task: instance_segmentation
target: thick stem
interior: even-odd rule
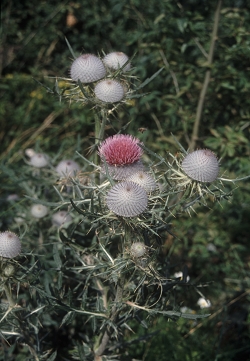
[[[113,322],[115,321],[118,315],[118,304],[122,301],[123,291],[124,280],[125,279],[121,278],[117,285],[116,294],[114,302],[114,304],[111,309],[111,314],[110,321]],[[95,352],[96,357],[97,356],[101,356],[104,352],[106,348],[109,341],[111,335],[109,329],[106,329],[104,333],[100,344],[98,348]]]
[[[189,150],[192,151],[194,150],[198,138],[200,123],[201,118],[205,99],[206,94],[210,80],[211,74],[211,68],[213,60],[214,51],[215,45],[216,39],[217,41],[217,36],[219,21],[220,11],[222,3],[222,0],[219,0],[217,6],[215,13],[214,23],[213,30],[211,38],[211,42],[208,56],[207,60],[207,64],[208,68],[206,72],[204,81],[203,86],[201,90],[198,104],[196,114],[191,140],[189,146]]]

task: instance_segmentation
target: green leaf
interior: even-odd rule
[[[69,42],[65,36],[65,40],[70,51],[74,59],[76,59],[77,58]]]
[[[63,318],[63,319],[60,325],[60,329],[64,324],[70,324],[74,318],[75,316],[75,312],[73,311],[69,311]]]
[[[137,88],[138,90],[141,89],[148,84],[156,77],[160,74],[163,69],[165,69],[164,67],[160,69],[149,78],[148,78]]]

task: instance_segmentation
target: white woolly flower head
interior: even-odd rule
[[[127,55],[125,53],[121,52],[112,52],[108,54],[103,58],[103,60],[104,64],[109,68],[116,70],[121,68],[126,62],[128,62],[126,66],[123,69],[125,72],[131,69],[131,65],[128,61],[129,59]]]
[[[61,176],[73,176],[76,172],[80,170],[80,166],[74,160],[68,159],[67,160],[63,160],[59,162],[59,163],[56,167],[56,169],[57,173]]]
[[[48,158],[46,154],[40,153],[35,153],[35,154],[31,156],[30,161],[30,165],[34,166],[32,167],[40,168],[44,167],[48,165]]]
[[[74,82],[79,80],[83,83],[89,83],[97,81],[105,77],[106,73],[106,70],[104,65],[101,59],[100,59],[96,56],[92,54],[84,54],[79,57],[75,59],[71,66],[70,73],[71,78]]]
[[[115,103],[120,101],[124,98],[125,94],[124,89],[121,83],[115,80],[109,79],[105,79],[97,83],[94,89],[95,96],[100,100],[106,103]]]
[[[72,220],[72,218],[68,212],[64,211],[59,211],[55,213],[54,213],[52,217],[52,222],[55,226],[59,227],[66,224],[71,222]]]
[[[41,204],[35,204],[31,206],[31,210],[30,211],[33,217],[41,219],[39,218],[41,218],[45,217],[48,213],[48,208],[45,206]]]
[[[0,233],[0,256],[7,258],[13,258],[17,256],[21,251],[21,242],[19,237],[14,233],[9,231],[5,231]]]
[[[200,298],[199,298],[197,302],[198,306],[202,309],[211,307],[211,303],[209,299],[206,299],[202,297]]]
[[[181,278],[179,279],[183,280],[183,272],[181,271],[177,272],[175,272],[174,275],[175,278]],[[190,280],[190,276],[187,275],[186,280],[186,282],[189,282]]]
[[[130,250],[130,254],[131,252],[132,257],[138,258],[144,256],[147,251],[144,243],[142,242],[134,242],[131,247]]]
[[[182,168],[185,173],[192,179],[196,181],[207,183],[213,182],[218,178],[219,170],[219,162],[215,154],[211,150],[207,149],[200,149],[190,153],[183,159],[182,164]]]
[[[127,180],[130,181],[134,182],[138,184],[146,190],[146,192],[150,192],[154,191],[157,187],[157,185],[153,177],[149,174],[143,171],[139,171],[134,173],[130,176],[129,176]]]
[[[147,207],[148,200],[146,191],[141,187],[137,184],[133,182],[125,181],[118,183],[111,188],[107,194],[106,199],[107,207],[116,214],[120,216],[127,217],[134,217],[139,215],[144,212]]]

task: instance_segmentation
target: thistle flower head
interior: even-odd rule
[[[67,159],[69,160],[63,160],[56,166],[56,170],[59,175],[62,176],[73,176],[76,172],[80,170],[80,168],[78,164],[73,160]]]
[[[71,222],[72,218],[68,213],[69,212],[63,211],[59,211],[55,213],[54,213],[52,217],[52,221],[53,225],[57,226],[58,227],[67,223]]]
[[[143,242],[134,242],[131,247],[130,250],[131,255],[136,258],[142,257],[146,252],[146,248]]]
[[[110,137],[101,143],[98,150],[101,157],[105,159],[106,162],[110,165],[118,166],[122,166],[135,163],[135,162],[139,161],[143,153],[142,148],[138,144],[142,144],[138,139],[130,135],[119,134]]]
[[[219,172],[219,162],[216,157],[214,153],[210,150],[206,149],[200,149],[202,150],[197,150],[190,153],[183,159],[182,164],[182,168],[185,173],[192,179],[201,182],[212,182],[216,180],[218,176]]]
[[[134,217],[144,212],[147,207],[148,200],[147,195],[145,190],[137,184],[133,182],[124,181],[117,184],[111,188],[107,195],[106,200],[107,205],[109,209],[119,216],[128,217]]]
[[[129,59],[127,55],[122,52],[112,52],[108,54],[103,58],[103,60],[104,64],[108,67],[116,70],[122,67]],[[128,63],[127,64],[123,69],[123,71],[127,71],[130,70],[132,64]]]
[[[121,101],[124,97],[125,93],[122,84],[115,80],[107,79],[99,82],[95,87],[94,92],[97,98],[102,101],[106,103],[115,103]]]
[[[126,179],[129,181],[132,181],[138,184],[146,190],[146,192],[150,192],[156,189],[157,187],[157,185],[155,181],[151,175],[143,171],[139,171],[134,173]]]
[[[48,208],[45,206],[41,204],[35,204],[31,206],[31,210],[30,211],[33,217],[41,219],[39,218],[41,218],[45,217],[48,213]]]
[[[106,70],[104,65],[102,61],[97,56],[90,54],[85,54],[75,59],[71,66],[70,73],[71,78],[74,82],[79,80],[83,83],[89,83],[94,82],[103,78],[106,74]]]
[[[16,234],[9,231],[5,231],[0,233],[0,256],[7,258],[13,258],[17,256],[21,251],[21,243],[20,239]]]
[[[41,168],[47,166],[48,164],[48,158],[45,154],[41,153],[35,153],[35,154],[31,156],[30,161],[30,165],[31,165],[37,168]]]
[[[200,307],[202,309],[211,307],[211,301],[208,299],[206,299],[202,297],[198,299],[197,303]]]

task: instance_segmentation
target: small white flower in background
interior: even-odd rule
[[[14,202],[18,200],[19,200],[19,196],[16,194],[9,194],[6,199],[8,202]]]
[[[183,272],[179,271],[179,272],[174,273],[174,277],[177,278],[181,278],[182,281],[183,277]],[[190,276],[187,276],[186,281],[187,282],[189,282],[190,278]]]
[[[48,158],[46,154],[40,153],[35,153],[34,155],[30,157],[30,165],[31,165],[36,168],[40,168],[44,167],[48,165]]]
[[[133,243],[130,249],[131,255],[136,258],[142,257],[146,252],[146,248],[144,243],[142,242],[137,242]]]
[[[14,221],[18,224],[20,224],[24,222],[25,222],[26,216],[26,214],[25,213],[21,213],[19,214],[18,212],[17,217],[14,217]]]
[[[25,155],[30,158],[34,156],[36,153],[32,148],[28,148],[24,151],[25,153]]]
[[[56,166],[56,170],[59,175],[63,177],[64,176],[74,176],[80,169],[80,165],[79,167],[78,163],[73,160],[69,159],[65,160],[63,160],[59,162],[60,163]]]
[[[217,252],[217,249],[215,245],[211,243],[208,243],[206,249],[207,247],[207,250],[214,253]]]
[[[66,224],[71,222],[72,220],[72,218],[68,212],[64,211],[59,211],[54,214],[53,214],[52,218],[52,222],[55,226],[59,227]]]
[[[185,306],[184,306],[180,308],[180,312],[183,313],[195,313],[195,311]]]
[[[199,298],[197,302],[198,306],[200,306],[201,309],[207,308],[211,307],[211,303],[210,300],[206,299],[202,297],[200,298]]]
[[[41,204],[36,204],[32,205],[31,209],[31,213],[33,217],[37,218],[41,218],[45,217],[48,213],[48,208],[45,206]]]

